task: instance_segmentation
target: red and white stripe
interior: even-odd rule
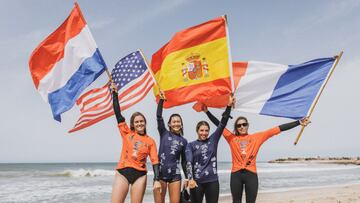
[[[80,116],[77,122],[73,128],[68,133],[74,132],[92,125],[114,114],[112,104],[112,99],[111,94],[108,88],[108,83],[102,87],[90,90],[81,96],[77,101],[77,105],[80,109]],[[119,92],[119,100],[120,106],[122,111],[127,109],[134,105],[140,101],[146,96],[153,86],[154,84],[152,77],[148,70],[144,72],[144,74],[135,80],[131,82],[122,88]]]

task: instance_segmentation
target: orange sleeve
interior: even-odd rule
[[[122,122],[118,124],[119,131],[121,136],[123,137],[129,134],[131,131],[127,124],[125,123],[127,122]]]
[[[230,142],[231,138],[234,136],[233,133],[226,128],[225,128],[223,132],[223,134],[224,138],[228,141],[226,142]]]
[[[261,144],[267,140],[268,139],[275,135],[279,134],[281,131],[279,127],[277,126],[272,128],[271,128],[263,132],[259,133],[259,137],[260,141]]]
[[[157,150],[155,141],[151,138],[150,139],[150,143],[151,141],[150,148],[150,158],[152,165],[158,164],[159,163]]]

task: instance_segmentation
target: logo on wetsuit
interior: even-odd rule
[[[180,142],[177,140],[172,140],[170,148],[171,150],[170,154],[171,154],[175,155],[175,152],[179,150],[179,148]]]
[[[133,149],[132,157],[135,161],[136,160],[138,156],[138,152],[140,148],[143,144],[143,142],[139,141],[135,141]]]
[[[208,159],[207,155],[208,149],[208,145],[206,144],[204,144],[200,146],[200,150],[201,150],[202,157],[204,160]]]
[[[246,149],[249,142],[246,140],[242,141],[240,141],[240,145],[241,155],[244,159],[246,156]]]

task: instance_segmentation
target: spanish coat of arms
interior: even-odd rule
[[[184,80],[186,82],[190,80],[195,80],[203,77],[208,77],[209,75],[209,71],[208,64],[205,57],[201,58],[200,54],[196,53],[192,53],[186,58],[186,62],[184,63],[182,63],[182,69],[181,69]]]

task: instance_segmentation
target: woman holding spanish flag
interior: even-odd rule
[[[223,135],[230,146],[232,157],[232,170],[231,174],[230,185],[233,201],[233,203],[241,203],[243,190],[245,188],[246,199],[246,203],[255,203],[258,191],[258,178],[256,168],[256,157],[261,146],[267,139],[284,131],[289,130],[299,125],[305,126],[309,124],[310,122],[307,117],[300,120],[280,125],[269,129],[265,131],[252,134],[248,134],[249,123],[246,117],[239,117],[235,120],[233,133],[226,129],[224,130]],[[219,125],[219,120],[209,112],[206,106],[203,106],[202,110],[206,113],[208,117],[215,125]]]
[[[219,184],[217,170],[217,149],[219,141],[230,116],[231,108],[235,100],[232,95],[229,98],[228,106],[223,114],[221,120],[218,124],[217,130],[209,136],[209,132],[210,128],[209,124],[205,121],[201,121],[197,124],[196,128],[198,139],[188,144],[186,150],[187,170],[189,181],[190,192],[191,196],[191,202],[200,203],[203,201],[204,194],[207,203],[217,203],[219,196]]]
[[[113,185],[111,203],[123,203],[125,200],[131,184],[131,203],[141,203],[143,199],[146,187],[147,178],[146,173],[147,175],[146,160],[149,155],[153,166],[154,176],[154,190],[161,190],[161,186],[159,180],[159,161],[155,141],[150,136],[146,134],[146,120],[143,114],[136,112],[132,114],[130,121],[130,129],[126,123],[125,119],[121,114],[116,84],[112,83],[111,87],[113,99],[113,107],[118,124],[118,126],[123,143],[121,156],[116,168],[115,179]]]
[[[159,177],[161,185],[161,194],[158,190],[154,190],[154,199],[156,203],[165,203],[165,196],[168,188],[169,194],[170,203],[180,203],[181,180],[181,176],[180,165],[185,175],[185,179],[187,177],[186,172],[186,166],[185,151],[187,144],[187,140],[183,136],[183,124],[181,116],[178,114],[172,114],[169,119],[167,123],[169,130],[166,129],[163,117],[162,115],[164,102],[166,101],[164,92],[160,91],[160,100],[158,104],[157,111],[157,121],[158,129],[160,137],[159,156],[160,164]],[[186,181],[184,183],[186,186]]]

